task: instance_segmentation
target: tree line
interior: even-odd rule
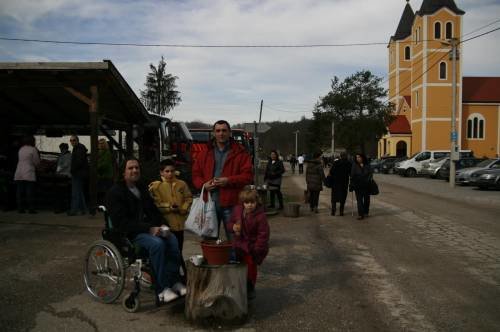
[[[335,130],[335,151],[342,150],[350,153],[359,152],[371,154],[376,153],[376,143],[387,131],[387,127],[394,119],[394,106],[387,101],[387,90],[382,87],[382,79],[374,75],[368,70],[361,70],[341,80],[336,75],[331,81],[330,90],[326,95],[319,98],[315,105],[311,107],[312,119],[302,117],[299,121],[289,122],[266,122],[272,129],[260,135],[260,152],[267,155],[271,150],[278,150],[283,155],[295,154],[295,132],[299,131],[297,139],[297,150],[299,154],[304,153],[311,154],[318,151],[331,151],[331,130],[333,121]],[[149,112],[161,115],[166,115],[181,102],[180,92],[176,90],[178,77],[167,73],[165,60],[163,55],[157,66],[150,64],[150,71],[147,75],[145,85],[146,89],[141,91],[141,100]],[[212,124],[208,124],[198,121],[188,122],[188,128],[210,128]],[[242,124],[234,124],[234,128],[242,127]]]

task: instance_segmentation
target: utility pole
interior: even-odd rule
[[[260,106],[259,121],[258,123],[254,121],[254,174],[255,178],[254,182],[255,186],[259,186],[259,178],[258,173],[260,160],[259,159],[259,143],[258,132],[261,121],[262,115],[263,104],[263,100],[261,100]]]
[[[456,162],[459,158],[459,154],[457,141],[458,137],[456,127],[456,100],[457,92],[456,94],[457,85],[456,78],[457,74],[456,65],[458,55],[457,48],[459,43],[457,38],[450,39],[451,50],[450,55],[452,62],[452,101],[451,132],[450,139],[451,143],[450,152],[450,170],[449,183],[451,188],[455,187],[456,166]]]
[[[334,147],[335,149],[334,140],[334,136],[335,132],[334,125],[334,121],[332,118],[331,129],[331,145],[332,161],[334,158]]]

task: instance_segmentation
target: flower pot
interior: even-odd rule
[[[229,262],[232,247],[232,243],[228,241],[223,242],[219,244],[216,243],[216,241],[202,241],[201,244],[203,255],[209,265],[221,265],[228,264]]]

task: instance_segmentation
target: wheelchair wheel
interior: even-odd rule
[[[122,302],[122,306],[124,310],[128,312],[133,313],[137,312],[140,307],[140,302],[138,296],[133,294],[134,293],[129,293],[123,298]]]
[[[100,302],[107,303],[112,303],[120,296],[124,288],[125,282],[125,271],[123,265],[123,259],[117,248],[111,242],[104,240],[98,240],[91,245],[86,253],[84,265],[84,282],[87,290],[94,299]]]

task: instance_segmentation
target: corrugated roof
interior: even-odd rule
[[[411,128],[406,116],[404,115],[397,115],[393,122],[388,126],[388,131],[392,134],[411,134]]]
[[[412,24],[415,16],[414,12],[409,3],[407,3],[405,7],[402,15],[399,22],[395,35],[391,37],[394,40],[401,40],[411,35]]]
[[[461,15],[465,14],[465,12],[457,7],[454,0],[423,0],[421,7],[415,14],[420,16],[432,14],[444,7],[448,8],[450,10],[456,14]]]
[[[500,77],[463,77],[463,89],[462,98],[463,102],[492,103],[500,103]]]

